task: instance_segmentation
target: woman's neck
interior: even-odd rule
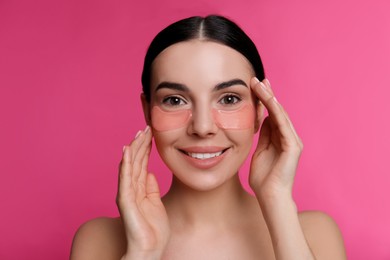
[[[256,205],[255,199],[245,191],[240,182],[237,174],[222,185],[212,190],[204,191],[200,191],[192,189],[184,184],[174,177],[169,192],[164,196],[163,201],[169,215],[175,219],[175,223],[180,223],[178,226],[200,228],[210,228],[210,226],[216,228],[234,225],[238,221],[242,221],[241,217],[246,210],[253,209],[254,202]]]

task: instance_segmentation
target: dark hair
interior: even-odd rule
[[[206,17],[195,16],[180,20],[170,25],[157,34],[151,43],[146,53],[142,75],[143,92],[148,102],[150,102],[150,81],[153,61],[164,49],[176,43],[195,39],[199,39],[217,42],[230,47],[241,53],[251,64],[258,80],[263,80],[265,76],[264,70],[260,56],[255,45],[252,41],[239,26],[230,20],[222,16],[214,15],[210,15]]]

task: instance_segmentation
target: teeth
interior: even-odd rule
[[[218,156],[220,156],[222,153],[222,151],[215,153],[186,153],[190,156],[197,159],[207,159],[212,158]]]

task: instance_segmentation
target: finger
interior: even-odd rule
[[[267,109],[270,117],[275,125],[279,130],[282,136],[288,139],[296,140],[289,123],[276,99],[267,88],[264,83],[257,80],[257,78],[253,78],[251,82],[251,87],[254,92]]]
[[[280,104],[279,102],[279,105],[286,118],[288,122],[292,132],[293,132],[296,142],[302,147],[302,142],[298,134],[288,114],[285,110]]]
[[[148,170],[148,164],[151,150],[152,144],[151,140],[149,143],[149,144],[146,149],[146,152],[142,160],[141,172],[139,178],[139,182],[147,183],[146,182],[146,181]],[[150,139],[152,138],[152,134],[151,131],[148,131],[147,135],[150,135]]]
[[[119,199],[126,198],[131,199],[129,200],[134,200],[134,194],[131,190],[131,167],[132,169],[130,157],[131,157],[131,150],[129,146],[124,146],[122,158],[119,169],[118,184],[117,203],[119,203]]]
[[[131,143],[130,145],[131,149],[131,158],[130,156],[131,163],[133,163],[137,154],[137,152],[142,144],[143,139],[141,138],[142,136],[143,131],[141,130],[139,131],[138,131],[134,139]]]
[[[269,80],[267,79],[265,79],[261,82],[265,85],[267,89],[271,94],[271,95],[275,96],[273,91]],[[278,104],[286,117],[289,122],[290,122],[290,123],[292,127],[291,121],[287,113],[284,108],[283,108],[279,102],[278,103]]]
[[[275,96],[275,95],[271,87],[271,85],[268,79],[266,78],[261,82],[266,86],[267,90],[271,93],[271,95]]]
[[[132,141],[130,145],[124,145],[123,150],[122,159],[119,165],[118,188],[117,200],[121,196],[127,197],[131,197],[133,200],[134,194],[134,190],[132,186],[133,182],[132,181],[133,158],[137,148],[140,144],[140,140],[138,138],[141,132],[142,131],[138,131],[136,135],[134,140]]]
[[[139,139],[141,139],[141,143],[135,155],[133,163],[133,171],[134,169],[133,177],[133,181],[135,181],[135,183],[145,184],[146,180],[144,179],[146,178],[145,174],[142,174],[143,170],[147,171],[148,153],[150,149],[151,141],[152,136],[151,133],[149,126],[147,126],[144,131],[140,134]],[[141,175],[145,178],[141,179],[140,177]],[[146,168],[145,166],[146,163]]]
[[[143,217],[141,213],[138,209],[137,201],[136,192],[133,185],[131,175],[132,168],[131,157],[131,147],[127,146],[124,146],[123,153],[123,157],[121,163],[120,169],[118,189],[118,193],[116,201],[121,217],[125,224],[125,226],[129,225],[132,227],[131,232],[127,235],[131,236],[134,229],[141,226]],[[126,232],[130,231],[127,228]]]
[[[288,114],[279,102],[278,103],[279,106],[286,118],[289,123],[292,130],[298,143],[302,144],[301,140],[298,135],[292,122]],[[268,91],[274,96],[275,96],[271,87],[270,81],[268,79],[264,79],[263,82],[266,86]]]

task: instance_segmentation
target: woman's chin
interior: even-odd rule
[[[198,176],[194,176],[183,178],[174,174],[174,177],[172,183],[172,188],[175,186],[180,186],[180,189],[191,190],[191,191],[202,192],[206,192],[215,190],[224,186],[228,183],[230,183],[234,178],[235,173],[230,175],[232,176],[211,176],[209,175],[207,176],[200,174]]]

